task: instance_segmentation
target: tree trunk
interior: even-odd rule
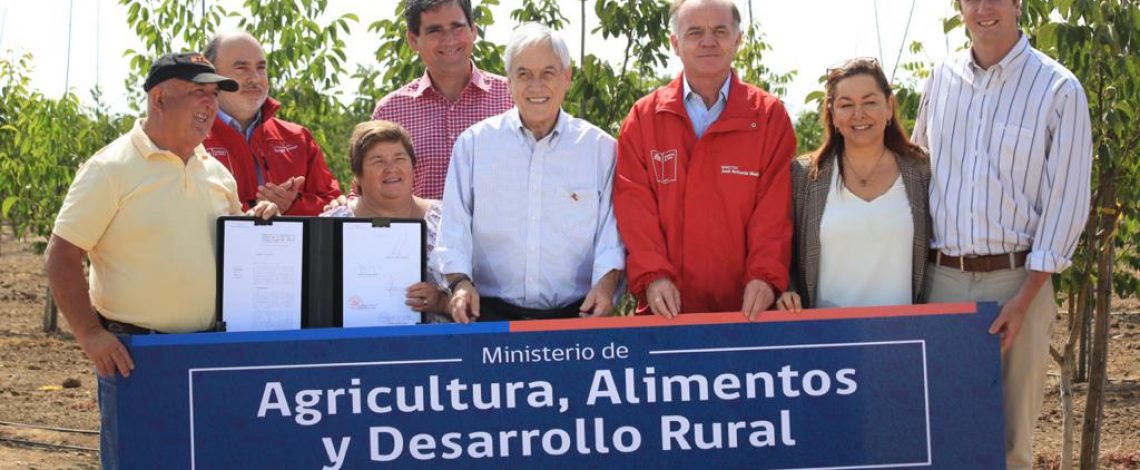
[[[1081,323],[1075,326],[1081,328],[1080,342],[1079,347],[1079,354],[1077,362],[1077,368],[1075,382],[1082,383],[1088,382],[1088,367],[1090,356],[1090,343],[1093,315],[1082,315]],[[1091,310],[1091,304],[1088,300],[1090,297],[1086,295],[1084,304],[1081,308],[1086,311]],[[1095,250],[1090,252],[1096,252]]]
[[[58,309],[56,304],[50,287],[45,287],[45,300],[43,312],[43,332],[52,333],[58,331]]]
[[[584,58],[585,54],[586,32],[586,0],[581,0],[580,19],[581,24],[580,33],[580,57],[578,65],[580,69],[585,67]],[[580,96],[578,104],[578,115],[582,116],[589,115],[589,114],[585,108],[586,104],[586,96]]]
[[[1066,345],[1061,368],[1060,398],[1062,406],[1063,427],[1062,432],[1062,446],[1060,470],[1071,470],[1073,461],[1073,427],[1074,429],[1072,390],[1072,373],[1074,358],[1073,341]]]
[[[581,23],[580,34],[580,52],[579,67],[583,67],[584,63],[586,35],[586,0],[581,0],[580,19]]]
[[[1109,186],[1101,201],[1110,201],[1100,213],[1099,234],[1103,248],[1099,253],[1096,298],[1096,308],[1091,353],[1089,381],[1082,433],[1080,466],[1081,470],[1096,470],[1099,455],[1100,427],[1102,417],[1105,389],[1107,382],[1107,357],[1112,291],[1113,270],[1115,259],[1115,243],[1113,243],[1120,212],[1115,205],[1115,188]]]

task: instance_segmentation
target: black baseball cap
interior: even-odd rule
[[[144,91],[148,91],[155,86],[169,79],[178,78],[197,83],[217,83],[220,90],[230,92],[238,91],[239,85],[235,80],[217,74],[214,65],[201,54],[196,52],[167,53],[157,59],[151,66],[144,84]]]

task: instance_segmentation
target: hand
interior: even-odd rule
[[[450,298],[449,307],[450,314],[456,323],[469,323],[479,317],[479,312],[480,308],[479,304],[480,297],[474,285],[468,281],[463,281],[455,289]]]
[[[101,326],[97,326],[85,334],[75,336],[85,355],[95,364],[99,376],[106,378],[113,376],[116,370],[125,378],[129,376],[134,367],[133,361],[123,344],[116,337]]]
[[[1011,348],[1028,311],[1028,306],[1031,299],[1024,301],[1021,295],[1016,295],[1002,306],[999,314],[988,330],[990,334],[1000,335],[1001,341],[1001,350],[1004,354]]]
[[[260,217],[264,220],[268,220],[271,218],[280,214],[279,208],[275,203],[265,200],[261,200],[245,214],[248,216]]]
[[[322,212],[327,212],[335,208],[347,205],[348,204],[348,200],[345,195],[341,195],[329,201],[329,203],[323,207]]]
[[[680,313],[681,301],[680,292],[668,277],[662,277],[650,283],[646,289],[646,298],[653,313],[667,319],[673,319]]]
[[[784,311],[798,312],[802,310],[800,295],[794,292],[784,292],[779,298],[776,303],[776,306],[779,310]]]
[[[755,321],[759,313],[770,307],[775,299],[774,293],[771,287],[765,281],[758,279],[752,279],[746,285],[743,296],[742,313],[751,321]]]
[[[291,177],[279,185],[268,182],[264,185],[258,186],[258,190],[256,195],[258,199],[267,200],[276,204],[281,209],[282,213],[287,212],[297,197],[297,193],[303,185],[305,180],[304,176]]]
[[[584,300],[580,308],[580,317],[591,317],[608,316],[614,309],[613,300],[615,290],[621,275],[621,271],[617,270],[611,270],[598,281],[590,290]]]
[[[419,282],[407,288],[405,304],[410,306],[414,311],[421,312],[442,312],[447,310],[447,304],[448,300],[440,287],[433,283],[423,282]]]

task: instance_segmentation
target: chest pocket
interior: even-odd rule
[[[555,185],[550,188],[546,195],[548,207],[552,209],[553,220],[546,220],[559,229],[553,232],[559,237],[563,238],[568,248],[576,247],[580,250],[589,249],[592,245],[599,218],[598,214],[600,206],[600,193],[596,188],[590,187],[567,185]]]
[[[705,134],[712,140],[698,144],[710,145],[712,150],[703,161],[698,156],[691,165],[699,166],[700,170],[711,184],[706,190],[721,196],[720,203],[728,210],[736,210],[746,213],[751,211],[755,201],[757,186],[761,175],[768,165],[768,160],[763,154],[761,123],[755,119],[735,118],[716,128],[716,133]]]
[[[1035,142],[1035,137],[1032,129],[1022,127],[1018,125],[998,123],[994,128],[991,138],[998,143],[991,160],[991,165],[996,165],[999,174],[1005,179],[1018,178],[1024,177],[1032,152],[1033,147],[1042,143]]]

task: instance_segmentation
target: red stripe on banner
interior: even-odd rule
[[[749,321],[739,312],[725,312],[721,313],[705,313],[683,314],[670,321],[655,315],[640,315],[628,317],[615,317],[520,321],[509,322],[509,332],[527,332],[646,327],[675,326],[714,324],[745,323]],[[971,314],[976,313],[976,303],[949,303],[947,304],[934,304],[804,310],[797,313],[781,311],[768,311],[760,314],[757,323],[808,321],[867,318],[877,318],[940,315]]]

